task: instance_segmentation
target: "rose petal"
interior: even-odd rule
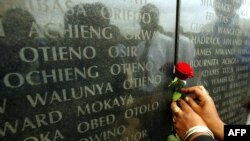
[[[194,76],[194,72],[192,68],[188,63],[184,62],[179,62],[175,67],[175,75],[179,78],[183,80],[186,80],[188,78],[192,78]]]

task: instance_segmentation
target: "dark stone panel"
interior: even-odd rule
[[[249,18],[249,10],[248,10],[250,1],[246,0],[241,0],[237,1],[231,0],[202,0],[193,2],[186,0],[182,0],[180,8],[181,14],[180,19],[180,24],[183,30],[179,32],[185,36],[193,43],[192,50],[194,50],[194,56],[190,62],[195,70],[195,78],[189,82],[189,86],[196,84],[205,86],[214,100],[218,109],[220,116],[225,123],[230,124],[245,124],[247,119],[249,103],[249,93],[250,95],[249,84],[250,69],[249,62],[250,53],[249,40]],[[183,49],[182,43],[179,46],[179,52]],[[186,57],[179,54],[179,58]]]
[[[176,13],[176,3],[170,0],[121,0],[117,1],[107,0],[83,0],[52,0],[48,1],[34,0],[1,0],[0,5],[0,122],[0,141],[7,141],[13,140],[20,141],[38,141],[51,140],[58,141],[62,140],[69,141],[164,141],[171,131],[171,113],[169,107],[172,90],[167,87],[171,80],[175,54],[174,37]]]
[[[172,131],[170,105],[172,90],[167,87],[173,78],[174,57],[179,61],[185,61],[191,64],[195,70],[195,77],[187,82],[188,86],[197,85],[204,85],[214,100],[223,121],[229,124],[245,124],[248,112],[250,91],[249,90],[249,56],[250,52],[249,45],[249,0],[236,1],[220,0],[180,1],[180,20],[178,48],[177,55],[175,50],[176,2],[169,0],[122,0],[118,1],[106,0],[87,0],[83,1],[77,0],[53,0],[49,1],[33,0],[1,0],[0,5],[0,122],[0,140],[7,141],[11,140],[26,141],[60,140],[73,141],[158,141],[165,140]]]

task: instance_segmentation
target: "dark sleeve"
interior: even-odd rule
[[[192,141],[217,141],[214,139],[210,136],[204,135],[200,135],[202,136],[199,136]]]

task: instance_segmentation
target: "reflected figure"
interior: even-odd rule
[[[32,27],[32,23],[36,22],[34,16],[33,18],[32,14],[27,11],[20,8],[15,8],[17,9],[11,9],[6,11],[3,16],[2,19],[2,23],[5,35],[5,37],[1,38],[0,41],[1,46],[0,49],[0,61],[1,59],[0,67],[0,71],[1,79],[3,78],[5,74],[13,72],[21,72],[19,73],[24,74],[27,72],[36,70],[38,68],[39,64],[36,60],[36,62],[25,62],[20,59],[19,54],[20,50],[25,47],[27,46],[34,47],[35,43],[35,37],[27,37],[29,36],[30,28]],[[27,53],[25,54],[27,58],[31,58],[33,57],[31,53]]]
[[[196,56],[196,67],[197,67],[196,71],[197,83],[200,84],[205,85],[209,92],[210,91],[212,96],[221,95],[228,95],[228,92],[239,90],[240,89],[232,87],[232,84],[244,79],[248,80],[248,78],[239,79],[238,74],[235,69],[240,66],[244,66],[246,64],[241,64],[240,59],[238,55],[238,51],[243,48],[245,38],[243,31],[240,26],[240,17],[237,11],[241,6],[243,2],[242,0],[237,1],[233,0],[213,0],[214,11],[216,15],[216,19],[206,25],[202,28],[202,32],[197,35],[198,38],[204,39],[208,39],[210,42],[202,43],[197,42],[196,47],[197,52],[200,52],[207,50],[208,54],[202,56],[202,52],[199,56]],[[234,121],[235,123],[227,123],[232,121],[226,116],[229,112],[224,112],[220,115],[225,123],[232,124],[238,124],[235,122],[241,122],[239,121]],[[219,91],[215,91],[215,86],[222,85],[222,83],[225,90]],[[222,78],[232,78],[232,81],[221,82]],[[235,113],[233,114],[238,115],[238,110],[231,110],[230,114]],[[223,100],[219,100],[215,101],[220,106]],[[233,109],[232,105],[228,105],[227,109]],[[202,64],[200,66],[198,63],[199,60]],[[234,60],[234,63],[230,62],[230,60]],[[221,105],[222,110],[225,106]],[[207,60],[210,64],[206,63]],[[241,90],[244,90],[242,86]]]
[[[89,67],[94,65],[98,66],[98,71],[101,76],[95,79],[86,78],[85,80],[80,82],[86,83],[85,81],[89,83],[96,83],[101,82],[104,80],[109,80],[113,83],[115,87],[122,87],[116,83],[115,85],[115,81],[118,81],[119,76],[115,77],[110,75],[109,69],[112,65],[117,63],[121,63],[121,58],[111,58],[110,60],[109,53],[109,48],[113,46],[118,48],[120,40],[119,40],[121,36],[119,28],[114,25],[110,25],[110,19],[104,17],[109,17],[108,9],[104,4],[97,2],[99,3],[95,3],[89,4],[90,3],[75,5],[77,6],[73,7],[75,11],[80,8],[85,10],[85,13],[81,14],[73,13],[75,14],[71,15],[69,10],[65,15],[64,22],[64,30],[67,31],[73,26],[75,27],[73,34],[77,32],[79,34],[77,38],[70,38],[70,34],[65,34],[65,44],[68,46],[72,46],[76,48],[78,47],[85,48],[91,47],[94,51],[95,55],[93,59],[76,60],[73,62],[76,66],[80,66]]]
[[[143,6],[140,11],[141,15],[148,14],[150,19],[149,18],[150,23],[146,23],[142,21],[139,22],[141,28],[140,37],[144,40],[139,43],[138,46],[137,50],[138,56],[138,61],[141,63],[146,63],[153,66],[150,70],[145,71],[141,77],[146,77],[147,79],[151,77],[158,77],[161,79],[161,83],[165,82],[166,84],[166,80],[171,78],[166,78],[166,74],[171,74],[167,68],[168,67],[173,65],[174,59],[174,44],[173,39],[163,34],[158,31],[159,18],[159,14],[160,14],[158,9],[155,5],[151,4],[146,4],[148,5]],[[144,91],[148,91],[149,92],[155,90],[155,89],[159,84],[152,84],[144,87]],[[146,33],[150,33],[149,35],[146,39],[144,34],[148,34]]]
[[[65,14],[64,19],[64,29],[66,32],[69,28],[70,29],[69,25],[76,26],[74,32],[71,33],[75,34],[76,41],[77,40],[84,40],[85,45],[86,44],[90,42],[93,43],[96,41],[101,41],[105,43],[110,44],[116,45],[116,44],[120,43],[120,39],[121,37],[119,28],[117,26],[110,24],[110,15],[107,7],[103,4],[99,2],[90,4],[88,3],[84,4],[80,4],[73,7],[73,11],[76,11],[80,9],[84,9],[84,12],[78,14],[78,13],[71,14],[72,11],[70,10]],[[75,35],[65,34],[66,39],[67,39]],[[76,38],[76,32],[78,31],[79,32]],[[95,42],[98,43],[100,42]]]
[[[240,18],[239,20],[239,15],[237,14],[237,10],[239,9],[242,4],[242,0],[237,1],[233,0],[214,0],[213,7],[214,5],[214,10],[217,18],[216,19],[216,20],[208,24],[203,27],[201,32],[204,34],[209,34],[220,38],[224,37],[224,36],[233,38],[241,36],[243,32],[241,30],[239,24]],[[225,32],[227,28],[235,31],[235,33],[233,34],[228,34]],[[223,8],[223,7],[225,5],[229,8]]]
[[[5,12],[2,18],[2,22],[4,29],[5,34],[7,38],[13,37],[12,38],[13,40],[18,41],[25,38],[29,38],[28,37],[30,30],[31,26],[32,28],[32,23],[36,21],[35,20],[32,14],[27,11],[20,8],[15,8],[17,9],[11,9]]]
[[[39,65],[39,61],[30,62],[26,62],[22,60],[19,54],[22,49],[26,47],[35,48],[36,42],[35,37],[28,37],[32,23],[35,23],[36,21],[32,14],[25,10],[20,8],[13,9],[9,9],[3,14],[2,19],[2,24],[5,35],[4,37],[0,37],[0,81],[0,100],[7,98],[10,105],[6,111],[1,114],[1,123],[4,123],[16,118],[21,118],[27,115],[31,115],[35,113],[34,111],[39,110],[36,108],[32,108],[24,98],[26,94],[34,92],[34,91],[39,92],[36,85],[30,85],[26,83],[21,83],[17,77],[11,77],[7,78],[8,74],[14,73],[25,77],[29,72],[38,70]],[[18,140],[31,132],[26,130],[22,132],[17,131],[15,135],[6,134],[0,137],[0,140]],[[33,57],[33,54],[29,52],[25,52],[25,57],[29,59]],[[29,77],[29,79],[35,81],[39,81],[39,77],[34,75]],[[8,81],[7,83],[4,79]]]
[[[119,57],[115,58],[110,58],[109,53],[109,48],[111,47],[115,48],[119,48],[120,38],[121,37],[119,28],[114,25],[110,24],[110,19],[104,17],[109,17],[109,13],[107,8],[103,3],[97,2],[99,3],[93,3],[79,4],[73,7],[74,11],[77,11],[77,9],[84,9],[86,13],[79,14],[75,13],[72,15],[70,10],[65,14],[64,21],[64,30],[67,31],[73,26],[74,26],[73,34],[79,33],[77,37],[71,38],[71,35],[67,33],[64,40],[67,46],[71,46],[77,48],[79,47],[84,48],[91,48],[92,52],[94,52],[94,57],[91,59],[73,60],[73,64],[71,63],[68,65],[82,66],[86,67],[96,66],[98,67],[99,77],[95,78],[96,79],[91,78],[87,78],[78,82],[86,84],[84,83],[92,84],[99,83],[104,81],[110,81],[113,85],[115,90],[119,91],[122,86],[118,81],[123,81],[118,79],[120,75],[116,76],[112,76],[109,69],[112,65],[117,63],[121,63],[123,61]]]
[[[214,0],[213,5],[214,10],[216,15],[216,19],[213,21],[207,24],[202,28],[201,33],[198,33],[198,37],[202,39],[212,39],[213,41],[204,44],[197,42],[196,47],[197,51],[201,52],[203,50],[208,49],[211,54],[215,54],[218,56],[213,55],[209,55],[205,56],[201,55],[200,56],[196,56],[196,60],[212,59],[216,59],[218,60],[214,60],[215,65],[211,66],[206,66],[196,69],[196,76],[198,80],[197,84],[202,84],[206,85],[209,90],[212,91],[209,87],[210,83],[206,81],[206,78],[201,79],[203,74],[205,78],[207,76],[201,72],[205,69],[209,70],[218,68],[219,64],[221,68],[229,66],[225,63],[222,63],[224,58],[230,58],[235,57],[236,54],[228,54],[222,53],[228,50],[236,50],[242,47],[242,43],[241,41],[243,36],[243,32],[239,25],[240,18],[238,14],[237,15],[237,11],[240,7],[242,3],[242,0],[237,1],[233,0]],[[222,7],[226,5],[229,8],[224,8]],[[228,32],[228,31],[232,31],[233,32]],[[231,74],[226,74],[229,75]]]
[[[190,64],[194,59],[195,57],[195,46],[193,42],[186,36],[184,34],[183,28],[180,26],[178,34],[179,34],[179,41],[177,53],[177,62],[184,61]],[[189,84],[188,81],[187,84]]]
[[[189,63],[190,65],[195,58],[195,46],[192,40],[186,36],[184,32],[182,27],[180,25],[178,35],[179,35],[178,42],[179,40],[178,44],[177,53],[176,52],[177,56],[177,62],[179,62],[183,61]],[[195,79],[190,79],[186,80],[186,86],[191,86],[195,84]]]
[[[88,58],[79,59],[75,58],[71,61],[67,61],[56,66],[59,68],[68,66],[71,67],[75,67],[80,69],[84,68],[88,71],[88,75],[95,75],[95,77],[80,78],[73,83],[66,83],[62,85],[69,89],[74,88],[79,89],[79,87],[83,88],[86,86],[90,89],[94,88],[94,95],[89,94],[85,91],[88,96],[77,101],[76,101],[70,105],[66,105],[68,109],[74,109],[78,106],[85,108],[87,104],[91,105],[97,102],[109,101],[111,105],[113,99],[123,95],[124,91],[122,83],[126,78],[125,74],[121,73],[114,75],[111,74],[111,66],[117,64],[123,63],[123,61],[120,57],[112,58],[109,55],[109,50],[112,46],[112,49],[118,52],[121,46],[120,44],[120,37],[121,37],[119,28],[110,23],[108,8],[102,3],[99,2],[95,3],[85,3],[79,4],[73,7],[73,11],[77,11],[79,9],[84,9],[84,12],[80,13],[75,12],[73,15],[71,9],[65,14],[64,19],[64,30],[65,32],[63,45],[77,49],[79,49],[88,51],[90,52],[86,52],[86,56],[91,56]],[[108,107],[107,106],[108,110],[104,109],[96,113],[93,112],[77,118],[72,118],[71,114],[76,114],[75,111],[69,112],[66,113],[66,122],[78,124],[84,121],[89,121],[96,117],[101,117],[111,113],[116,115],[117,123],[121,115],[118,111],[123,110],[126,105],[120,106]],[[82,140],[102,134],[103,128],[97,129],[93,129],[83,133],[80,137],[72,136],[70,132],[66,135],[72,140],[79,140],[76,138],[81,138],[80,140]],[[118,134],[117,136],[110,136],[105,137],[101,136],[101,140],[117,141],[119,138]],[[117,128],[118,125],[114,124],[104,127],[106,129]],[[67,127],[75,131],[76,125],[67,125]],[[77,91],[77,95],[79,95],[83,92]],[[120,121],[124,122],[124,118]],[[68,31],[72,31],[72,33]]]
[[[138,80],[137,83],[143,83],[138,86],[134,90],[135,95],[135,99],[131,107],[139,107],[145,105],[158,105],[157,110],[148,112],[144,114],[139,115],[135,118],[128,119],[128,129],[134,132],[135,135],[139,131],[147,131],[147,137],[140,140],[165,140],[167,136],[171,130],[171,121],[165,119],[171,119],[169,115],[165,115],[167,110],[170,111],[170,109],[167,109],[171,99],[171,90],[167,88],[168,84],[170,83],[172,78],[171,76],[173,70],[174,62],[174,41],[171,37],[164,35],[159,25],[159,20],[160,15],[159,10],[155,5],[149,3],[140,8],[140,15],[147,15],[144,20],[139,22],[140,28],[140,40],[136,47],[136,52],[137,56],[136,61],[140,64],[144,64],[148,66],[148,68],[142,71],[134,72],[134,80]],[[159,131],[163,132],[156,132],[156,128]],[[130,124],[134,122],[134,125]],[[127,132],[132,133],[128,131]]]

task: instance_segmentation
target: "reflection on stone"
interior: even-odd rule
[[[231,0],[208,0],[194,1],[182,0],[178,38],[178,46],[174,45],[175,41],[175,30],[176,12],[176,2],[168,0],[115,1],[95,1],[87,0],[83,2],[76,0],[67,0],[63,1],[55,0],[48,1],[32,0],[1,0],[0,5],[0,92],[0,113],[2,126],[0,128],[0,140],[19,140],[23,141],[54,140],[91,141],[95,140],[122,141],[159,141],[164,140],[171,132],[171,125],[172,119],[169,107],[172,90],[167,87],[173,76],[173,68],[175,61],[187,61],[195,68],[195,78],[189,81],[188,85],[203,84],[209,91],[219,109],[220,115],[225,122],[231,124],[244,124],[249,104],[249,55],[250,51],[249,44],[248,27],[249,19],[245,8],[250,0],[239,1]]]
[[[155,1],[119,1],[115,2],[103,1],[95,2],[91,1],[82,3],[76,0],[61,1],[57,0],[48,1],[28,0],[2,0],[1,4],[0,17],[0,60],[0,74],[1,78],[0,85],[1,96],[0,107],[1,121],[3,125],[0,129],[0,140],[20,140],[24,141],[33,140],[76,140],[80,141],[103,140],[115,141],[158,140],[164,140],[170,131],[170,123],[166,114],[169,96],[165,94],[170,92],[166,88],[165,84],[171,79],[174,56],[173,29],[166,30],[167,26],[174,27],[174,20],[160,25],[161,20],[166,21],[167,17],[160,18],[160,14],[165,14],[166,6],[170,6],[169,2],[158,0],[168,4],[160,5]],[[129,34],[121,33],[120,28],[131,28],[131,23],[136,29]],[[141,55],[146,45],[148,49],[142,57]],[[169,11],[175,19],[175,10]],[[175,3],[171,3],[172,7],[176,7]],[[163,132],[155,132],[156,128]],[[148,4],[150,2],[156,4]]]
[[[205,85],[211,96],[215,99],[216,105],[219,109],[220,115],[224,122],[230,124],[244,124],[247,112],[241,114],[237,114],[240,108],[247,109],[248,104],[246,95],[242,93],[238,93],[240,89],[248,88],[249,71],[249,64],[244,61],[247,55],[245,40],[248,38],[248,33],[245,33],[246,27],[242,26],[241,12],[238,12],[250,1],[218,0],[211,0],[205,1],[201,0],[197,9],[203,8],[203,14],[195,14],[191,17],[199,17],[201,21],[190,21],[182,22],[181,25],[185,27],[190,26],[193,31],[184,33],[195,43],[195,57],[191,64],[194,66],[196,75],[195,83]],[[188,1],[183,1],[182,5],[184,10]],[[238,68],[248,68],[240,72],[236,71]],[[191,16],[183,14],[188,11],[182,11],[183,16],[179,18],[181,19],[186,16]],[[248,90],[242,90],[246,93],[249,93]],[[239,77],[244,74],[246,78]],[[228,96],[229,92],[231,96]]]

